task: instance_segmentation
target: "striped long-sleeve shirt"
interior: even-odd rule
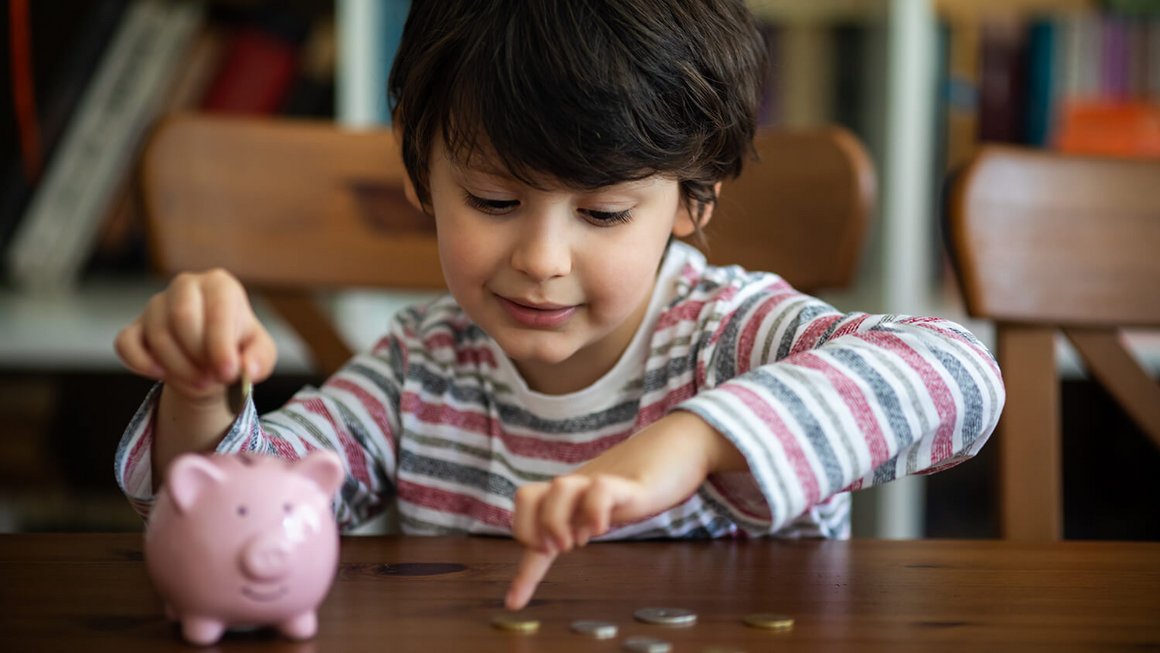
[[[357,356],[319,387],[302,389],[281,409],[259,417],[251,402],[220,443],[219,452],[252,451],[296,458],[315,448],[333,449],[344,458],[348,473],[335,508],[343,527],[355,526],[395,501],[403,532],[419,534],[471,533],[510,534],[514,492],[520,485],[565,474],[674,410],[688,410],[703,418],[744,453],[749,472],[711,475],[696,493],[681,504],[641,522],[617,526],[606,538],[755,535],[848,537],[850,490],[888,482],[903,474],[929,473],[961,463],[981,448],[997,422],[1005,397],[999,369],[990,353],[963,327],[942,319],[840,312],[816,298],[799,293],[774,274],[711,266],[693,248],[675,242],[662,266],[646,318],[617,365],[590,387],[568,395],[546,395],[530,390],[505,354],[449,297],[401,311],[377,346]],[[116,454],[115,471],[122,488],[139,511],[146,514],[152,501],[149,451],[158,394],[156,387],[131,421]]]

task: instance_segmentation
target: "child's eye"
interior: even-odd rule
[[[611,212],[607,211],[583,210],[582,212],[590,222],[598,226],[612,226],[616,224],[627,223],[631,218],[631,211],[627,210]]]
[[[471,207],[482,212],[490,214],[503,214],[513,209],[520,203],[515,200],[497,200],[482,198],[469,193],[465,193],[465,201]]]

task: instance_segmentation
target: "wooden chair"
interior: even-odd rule
[[[953,183],[949,200],[947,237],[969,314],[995,321],[999,361],[1009,396],[998,429],[1001,528],[1003,537],[1024,540],[1054,540],[1062,537],[1062,485],[1059,389],[1055,355],[1057,329],[1072,342],[1093,378],[1099,381],[1160,447],[1160,387],[1124,348],[1117,331],[1122,327],[1160,327],[1160,161],[1084,158],[994,144],[982,147]]]
[[[809,292],[850,287],[857,273],[876,193],[876,177],[873,163],[856,136],[839,127],[823,127],[806,130],[772,130],[761,132],[755,140],[759,161],[747,162],[740,177],[723,184],[719,205],[706,231],[709,261],[719,264],[737,264],[752,270],[775,271],[800,290]]]
[[[334,371],[350,357],[351,350],[315,300],[317,291],[347,287],[411,288],[428,289],[443,287],[432,219],[408,205],[402,192],[405,171],[391,130],[348,131],[324,122],[187,114],[166,118],[150,136],[140,176],[154,266],[163,274],[221,266],[231,271],[253,291],[261,294],[302,338],[320,374]],[[741,179],[727,185],[719,212],[708,228],[711,260],[776,271],[804,290],[845,286],[855,273],[874,196],[874,167],[856,139],[840,128],[798,132],[769,132],[758,139],[762,162],[749,165]]]

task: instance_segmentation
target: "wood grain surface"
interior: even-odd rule
[[[649,635],[673,642],[673,651],[706,651],[718,646],[741,651],[857,650],[862,651],[1053,650],[1142,650],[1160,646],[1160,543],[1094,542],[1021,543],[1006,541],[814,541],[656,542],[595,544],[560,559],[524,614],[542,621],[539,631],[527,636],[490,627],[521,551],[513,541],[487,538],[422,538],[346,537],[336,583],[319,611],[319,635],[309,642],[290,642],[267,632],[231,633],[209,651],[418,651],[442,653],[457,651],[618,651],[628,636]],[[0,536],[0,651],[193,651],[181,641],[176,626],[166,621],[145,572],[139,534],[33,534]],[[636,623],[632,612],[648,605],[696,610],[700,618],[694,626],[679,628]],[[782,634],[743,626],[740,618],[751,612],[783,612],[795,617],[795,628]],[[617,639],[598,641],[568,631],[574,619],[607,619],[621,626]]]

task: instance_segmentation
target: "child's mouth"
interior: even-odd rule
[[[566,322],[577,310],[577,306],[571,306],[552,304],[531,304],[509,299],[496,294],[500,304],[513,319],[522,325],[535,328],[555,328]]]

